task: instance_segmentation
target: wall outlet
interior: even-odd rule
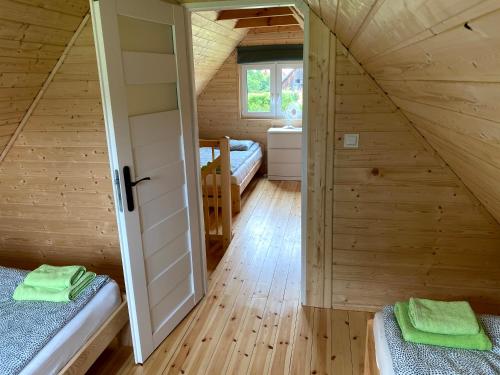
[[[359,134],[344,134],[344,148],[358,148],[359,144]]]

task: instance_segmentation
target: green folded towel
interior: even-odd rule
[[[79,266],[58,267],[46,265],[43,265],[28,274],[23,282],[14,291],[13,299],[17,301],[38,301],[61,302],[68,302],[75,299],[95,278],[96,274],[92,272],[86,272],[86,268]]]
[[[479,333],[472,335],[446,335],[421,331],[415,328],[412,324],[408,313],[409,307],[409,302],[397,302],[394,309],[395,315],[402,332],[403,338],[407,341],[420,344],[424,344],[455,348],[481,350],[492,350],[492,344],[481,325]]]
[[[84,266],[53,266],[44,264],[29,273],[24,280],[24,284],[36,287],[44,287],[54,289],[62,289],[67,288],[73,285],[85,274],[86,270]]]
[[[411,298],[409,302],[409,315],[412,325],[419,330],[432,333],[455,335],[470,335],[479,334],[480,328],[477,319],[469,303],[464,301],[450,302],[436,301],[425,299]]]

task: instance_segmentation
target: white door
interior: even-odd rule
[[[204,294],[204,266],[202,234],[200,222],[201,215],[198,186],[198,159],[195,146],[197,139],[194,121],[192,71],[188,57],[186,21],[184,8],[158,0],[101,0],[91,2],[92,13],[109,150],[114,182],[114,190],[122,254],[136,363],[143,363],[154,350],[198,302]]]

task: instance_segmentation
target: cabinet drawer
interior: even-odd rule
[[[283,149],[268,149],[268,163],[301,163],[301,149],[287,149],[281,148]]]
[[[268,133],[268,148],[285,148],[292,149],[296,148],[300,149],[302,142],[302,133],[286,133],[282,134],[278,133]]]
[[[301,172],[301,163],[273,163],[269,162],[268,165],[268,175],[274,177],[280,176],[283,177],[296,177],[300,180]]]

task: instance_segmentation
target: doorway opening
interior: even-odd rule
[[[281,210],[298,202],[298,214],[300,219],[300,187],[303,155],[302,138],[302,115],[304,103],[304,19],[296,5],[239,8],[236,4],[222,9],[200,9],[193,5],[190,15],[191,25],[198,128],[200,143],[200,157],[202,196],[204,213],[207,274],[209,278],[223,260],[231,242],[236,246],[241,242],[240,236],[249,235],[246,226],[257,226],[253,232],[265,236],[266,230],[249,218],[264,201],[255,198],[270,190],[278,197],[281,192]],[[298,232],[300,244],[300,227],[292,229],[288,228],[289,238]],[[295,261],[300,265],[300,251]],[[224,196],[224,191],[229,192],[229,196]],[[215,180],[217,188],[212,187]]]

